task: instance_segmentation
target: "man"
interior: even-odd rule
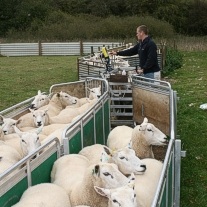
[[[132,56],[138,54],[140,60],[139,67],[137,71],[137,73],[143,75],[144,77],[153,79],[160,80],[160,70],[157,57],[157,47],[153,40],[148,36],[148,28],[144,25],[142,25],[137,28],[137,32],[136,35],[139,42],[133,47],[129,49],[121,51],[116,52],[112,50],[112,54],[116,55],[125,56]]]

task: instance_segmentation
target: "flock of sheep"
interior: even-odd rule
[[[107,145],[95,144],[84,148],[77,154],[73,154],[65,155],[56,160],[51,171],[51,183],[44,183],[33,186],[27,189],[23,194],[19,202],[12,207],[16,207],[82,207],[150,207],[154,197],[162,169],[163,163],[155,159],[152,149],[152,145],[167,145],[167,136],[152,124],[148,122],[148,118],[144,118],[143,122],[133,128],[126,126],[119,126],[112,129],[108,136]],[[25,114],[17,120],[1,117],[3,124],[0,130],[0,137],[2,141],[0,143],[0,174],[22,158],[36,149],[44,142],[52,137],[56,136],[61,140],[62,131],[73,122],[76,118],[80,116],[94,104],[101,95],[101,86],[90,89],[90,93],[89,98],[83,98],[79,99],[64,92],[55,93],[51,99],[47,95],[43,95],[40,91],[33,102],[31,108],[35,108],[36,110],[31,109],[31,113]]]
[[[101,57],[100,53],[95,53],[89,57],[83,57],[82,59],[82,63],[84,64],[96,66],[105,68],[106,63],[105,62]],[[112,55],[110,56],[111,64],[115,70],[116,69],[122,67],[128,67],[130,66],[128,60],[124,60],[122,57],[114,55]]]

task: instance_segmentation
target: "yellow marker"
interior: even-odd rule
[[[104,56],[104,58],[108,58],[109,57],[106,47],[102,47],[102,53]]]

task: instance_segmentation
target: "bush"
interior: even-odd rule
[[[162,73],[166,75],[167,74],[168,74],[173,71],[182,67],[183,59],[183,55],[178,50],[171,47],[168,47],[166,50],[166,57],[164,67]]]

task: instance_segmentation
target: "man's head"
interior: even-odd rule
[[[137,30],[136,37],[137,35],[138,40],[144,40],[148,35],[148,30],[147,26],[143,25],[142,25],[138,27]]]

